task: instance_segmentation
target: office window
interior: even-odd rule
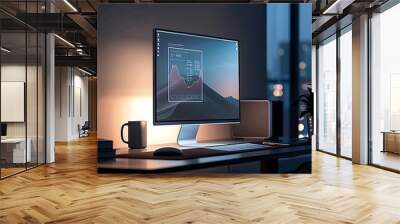
[[[317,97],[318,109],[317,113],[318,119],[317,148],[320,150],[332,153],[336,153],[337,144],[336,105],[336,100],[337,92],[336,85],[337,81],[336,60],[336,36],[333,36],[326,41],[320,44],[318,48],[318,78],[317,76],[318,82]]]
[[[0,41],[1,51],[0,64],[1,72],[0,81],[1,99],[0,97],[1,125],[1,132],[2,137],[0,147],[0,178],[4,178],[37,166],[45,162],[45,65],[45,35],[37,30],[22,23],[14,22],[15,18],[0,12],[0,16],[6,20],[10,21],[10,25],[1,27],[0,32]],[[41,6],[44,2],[37,1],[33,2],[20,2],[19,5],[21,12],[34,13],[39,12]]]
[[[37,47],[38,37],[37,33],[33,31],[29,31],[26,36],[27,40],[27,48],[30,49],[27,58],[27,66],[26,83],[28,96],[26,100],[27,126],[27,132],[28,148],[27,148],[30,152],[30,156],[31,158],[27,164],[27,167],[30,168],[36,166],[37,162],[37,151],[38,146],[37,135],[37,125],[38,119],[37,108],[38,102],[37,97],[38,87],[37,89],[38,77],[38,68],[37,64],[38,60],[38,51]]]
[[[317,93],[317,49],[316,45],[313,45],[312,48],[312,84],[313,98],[314,102],[316,101],[317,97],[315,93]],[[313,113],[313,127],[312,144],[312,148],[314,151],[317,147],[316,146],[316,130],[317,112],[317,108],[316,103],[315,103],[314,104]]]
[[[370,118],[371,122],[370,127],[372,145],[371,152],[371,158],[373,164],[397,170],[400,170],[400,102],[398,97],[400,96],[400,65],[399,61],[400,43],[400,34],[398,31],[398,23],[400,20],[400,4],[399,4],[381,13],[373,15],[371,19],[371,69],[372,67],[370,82],[371,89],[370,106]]]
[[[37,127],[38,131],[37,136],[37,164],[39,165],[45,163],[46,153],[46,145],[45,141],[46,141],[45,137],[46,129],[45,125],[46,123],[46,106],[45,100],[46,98],[46,82],[45,68],[46,62],[46,38],[44,33],[38,33],[38,41],[37,46],[38,50],[38,54],[37,73],[38,73],[37,80],[37,104],[38,102],[37,109]]]
[[[25,101],[26,81],[26,73],[27,69],[26,62],[26,33],[13,33],[1,33],[1,78],[0,76],[1,84],[0,88],[1,92],[1,104],[0,108],[1,112],[2,136],[0,147],[1,162],[0,166],[2,178],[8,176],[24,171],[27,159],[31,154],[30,142],[27,142],[26,135]]]
[[[352,37],[351,26],[350,26],[343,30],[341,35],[339,39],[340,43],[340,94],[339,92],[340,100],[340,154],[345,157],[352,158]]]

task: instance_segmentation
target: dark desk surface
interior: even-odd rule
[[[311,143],[302,141],[295,141],[297,142],[292,142],[288,145],[272,146],[267,146],[260,144],[260,150],[240,152],[233,154],[205,157],[193,159],[181,160],[140,159],[128,158],[115,158],[110,160],[98,162],[97,168],[99,172],[103,173],[108,172],[119,172],[142,173],[156,173],[180,171],[203,168],[219,166],[242,163],[260,160],[272,160],[282,158],[292,157],[302,155],[311,154]],[[176,143],[166,145],[157,145],[151,146],[141,151],[153,151],[161,147],[170,146],[177,147]],[[126,153],[131,149],[124,148],[120,149],[116,149],[116,153],[121,154]]]

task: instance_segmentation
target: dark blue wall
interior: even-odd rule
[[[105,4],[100,6],[98,10],[98,38],[99,48],[112,47],[115,42],[126,41],[135,44],[152,44],[154,28],[158,28],[237,39],[240,43],[240,81],[241,99],[268,99],[274,102],[281,109],[274,119],[276,137],[293,138],[298,137],[299,96],[306,91],[307,84],[311,83],[311,40],[312,8],[311,4],[294,4],[282,3],[260,4],[199,4],[187,3],[185,4]],[[278,96],[274,95],[274,89],[279,85],[283,86],[282,95]]]
[[[266,49],[265,34],[265,4],[104,4],[99,7],[98,12],[98,42],[103,44],[110,45],[117,41],[127,41],[141,43],[145,43],[153,39],[153,30],[157,28],[229,38],[239,40],[240,46],[240,76],[241,98],[246,99],[262,99],[266,97],[266,88],[265,84],[266,80],[265,71]],[[105,48],[108,46],[99,46]]]
[[[276,3],[274,4],[267,4],[266,17],[266,58],[267,98],[272,101],[279,110],[275,118],[275,129],[281,129],[281,133],[277,135],[286,138],[298,138],[299,104],[299,96],[306,93],[311,84],[311,54],[312,50],[311,46],[312,38],[312,4],[298,4]],[[274,89],[279,85],[283,85],[282,96],[274,94]]]

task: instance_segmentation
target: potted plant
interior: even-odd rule
[[[308,127],[308,136],[310,139],[313,134],[313,125],[314,99],[311,84],[307,84],[307,85],[304,92],[299,98],[299,119],[306,119]]]

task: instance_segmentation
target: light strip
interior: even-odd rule
[[[3,51],[7,53],[10,53],[12,51],[6,48],[2,47],[0,48],[2,52]]]
[[[337,6],[337,4],[340,4],[338,3],[342,1],[340,0],[336,0],[334,3],[325,10],[324,11],[322,14],[328,14],[330,10]]]
[[[62,41],[66,44],[73,48],[75,48],[75,45],[74,45],[70,42],[60,36],[56,34],[53,35],[58,38],[58,39]]]
[[[67,0],[63,0],[65,4],[69,6],[74,12],[78,12],[78,10]]]
[[[90,76],[94,75],[93,74],[85,70],[78,67],[77,67],[79,71],[80,71]]]
[[[344,9],[345,9],[355,2],[357,0],[337,0],[325,10],[324,11],[322,14],[325,15],[331,14],[335,15],[342,14]]]

